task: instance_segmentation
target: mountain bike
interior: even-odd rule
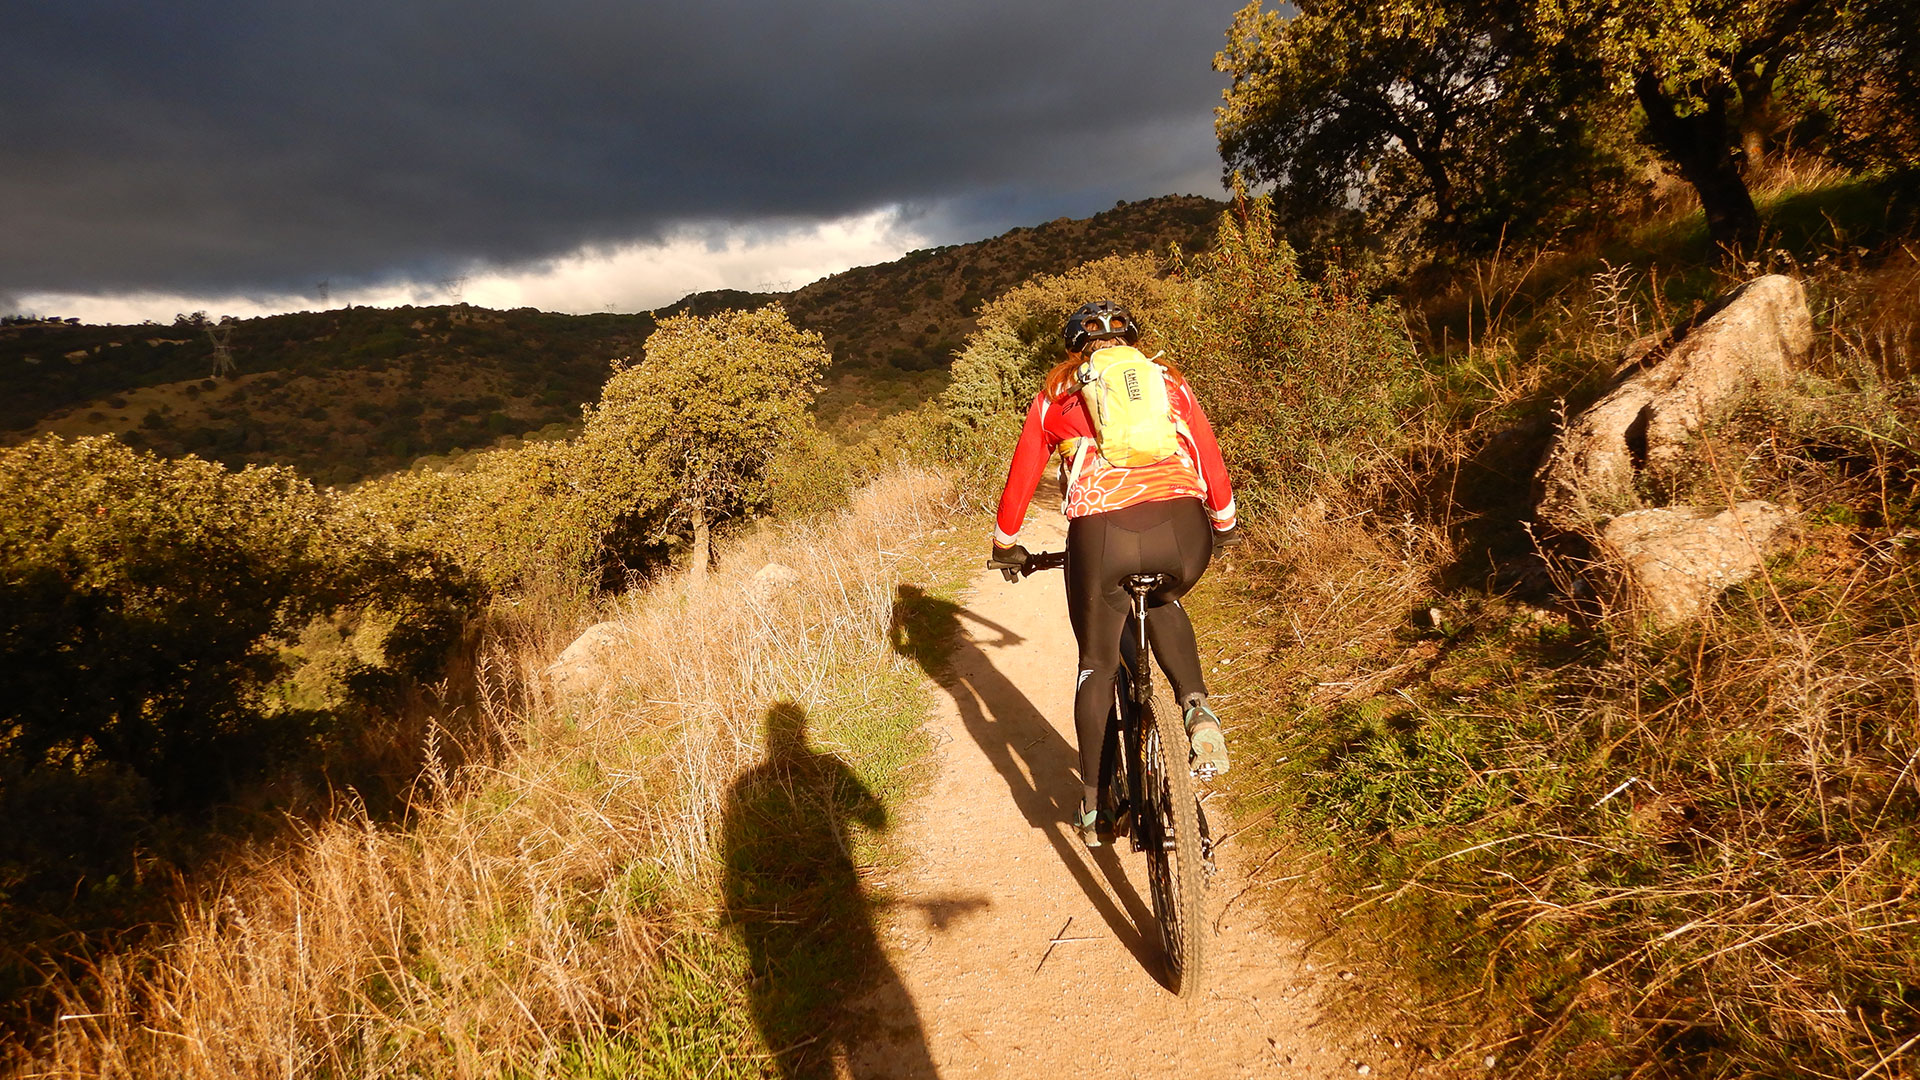
[[[1149,890],[1167,964],[1165,985],[1181,998],[1195,997],[1202,980],[1205,953],[1204,888],[1214,868],[1210,830],[1196,794],[1182,714],[1164,677],[1156,680],[1149,660],[1147,596],[1168,582],[1164,574],[1137,574],[1121,579],[1133,608],[1123,630],[1122,661],[1103,743],[1098,792],[1115,834],[1130,837],[1133,851],[1147,853]],[[1002,570],[1009,582],[1046,569],[1064,568],[1068,553],[1031,553],[1022,568]]]

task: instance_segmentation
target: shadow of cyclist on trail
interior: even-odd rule
[[[851,854],[849,820],[876,832],[888,826],[884,807],[841,759],[808,747],[805,711],[793,702],[779,702],[765,714],[766,758],[739,778],[728,793],[723,822],[725,919],[747,950],[752,1012],[781,1077],[808,1078],[851,1074],[930,1079],[936,1076],[916,1009],[881,948]],[[863,1071],[853,1063],[849,1010],[857,997],[861,1043],[880,1043],[884,1060]]]
[[[892,613],[890,641],[895,651],[916,661],[954,699],[964,726],[1008,785],[1015,806],[1046,838],[1112,932],[1146,970],[1160,971],[1158,935],[1151,911],[1133,887],[1112,844],[1088,851],[1068,829],[1069,817],[1078,811],[1077,750],[994,664],[981,646],[1017,645],[1024,640],[1010,629],[911,585],[900,584]],[[977,642],[966,635],[963,619],[992,635]],[[1086,863],[1090,857],[1108,883],[1105,888]]]

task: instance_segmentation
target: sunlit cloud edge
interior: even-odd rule
[[[71,318],[93,324],[167,323],[183,313],[204,312],[209,318],[240,318],[354,306],[392,307],[465,303],[493,309],[528,307],[573,314],[653,310],[695,292],[722,289],[782,293],[849,268],[889,261],[929,243],[920,217],[895,204],[827,221],[694,222],[677,226],[658,243],[590,244],[565,255],[518,267],[472,266],[462,273],[433,280],[406,279],[337,288],[320,281],[306,293],[136,291],[101,295],[49,292],[23,294],[14,304],[18,314]]]

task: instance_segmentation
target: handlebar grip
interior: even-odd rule
[[[1039,571],[1062,568],[1066,565],[1067,555],[1066,551],[1030,553],[1025,562],[1017,566],[988,562],[988,568],[999,570],[1007,582],[1014,582]]]
[[[1023,576],[1046,570],[1063,568],[1066,564],[1068,554],[1064,551],[1032,553],[1020,571]]]

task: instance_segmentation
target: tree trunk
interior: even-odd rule
[[[1789,5],[1775,10],[1765,29],[1735,55],[1730,66],[1734,83],[1740,94],[1740,137],[1745,156],[1743,166],[1747,176],[1756,175],[1775,146],[1780,120],[1775,110],[1774,90],[1782,65],[1792,56],[1813,48],[1812,40],[1834,25],[1834,6],[1827,0],[1794,0]]]
[[[692,585],[696,590],[704,588],[710,560],[710,527],[705,508],[705,499],[703,494],[695,497],[692,507],[693,537],[690,568]]]
[[[1752,176],[1764,167],[1778,123],[1773,106],[1774,101],[1773,88],[1777,65],[1770,62],[1759,71],[1746,70],[1737,79],[1740,92],[1740,134],[1746,174]]]
[[[1454,226],[1457,212],[1454,187],[1447,166],[1436,148],[1443,140],[1438,133],[1424,142],[1421,138],[1421,133],[1408,124],[1390,122],[1387,126],[1428,181],[1435,206],[1434,220],[1445,227]]]
[[[1647,116],[1646,139],[1697,192],[1703,207],[1710,241],[1723,259],[1748,254],[1757,246],[1761,229],[1758,213],[1733,152],[1727,105],[1727,86],[1715,85],[1705,88],[1706,106],[1682,117],[1674,101],[1655,76],[1643,72],[1636,80],[1635,93]]]

